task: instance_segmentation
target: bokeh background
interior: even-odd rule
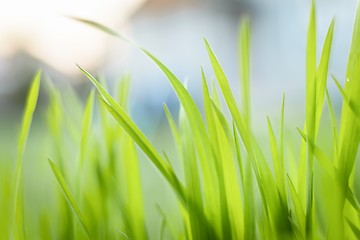
[[[70,1],[18,0],[16,1],[2,1],[0,11],[0,112],[2,118],[20,109],[24,101],[24,93],[36,69],[43,68],[45,73],[56,82],[68,82],[81,90],[88,83],[74,64],[77,63],[93,73],[105,76],[109,81],[113,81],[123,74],[129,72],[132,76],[132,112],[137,121],[150,118],[156,119],[162,116],[161,103],[166,102],[171,106],[177,102],[164,76],[150,60],[134,47],[80,23],[70,20],[65,16],[73,16],[85,18],[100,22],[120,32],[151,52],[161,60],[182,80],[187,79],[190,91],[198,98],[200,85],[200,65],[204,67],[206,73],[213,77],[203,42],[203,36],[208,39],[217,55],[234,87],[234,91],[238,92],[237,39],[239,20],[242,16],[250,16],[252,29],[252,89],[255,109],[265,109],[267,115],[278,108],[282,92],[286,91],[289,105],[296,109],[301,108],[304,95],[305,51],[306,33],[309,11],[310,1],[299,1],[273,0],[269,1],[251,0],[143,0]],[[356,1],[316,0],[318,27],[318,43],[322,44],[329,23],[332,17],[336,17],[336,27],[330,69],[332,74],[343,80],[356,5]],[[330,91],[335,90],[330,86]],[[259,110],[255,114],[263,112]]]

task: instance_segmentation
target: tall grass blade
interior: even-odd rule
[[[279,230],[283,231],[284,229],[288,230],[288,222],[286,209],[278,197],[278,191],[270,170],[263,154],[253,137],[250,129],[245,125],[242,117],[239,111],[225,74],[220,65],[208,42],[205,39],[205,43],[212,66],[221,90],[231,114],[234,120],[236,127],[239,132],[241,139],[249,158],[255,174],[264,205],[266,216],[272,218],[271,220],[272,228],[277,228],[276,223],[280,223],[282,220],[286,220],[281,225],[279,229],[273,229],[275,235],[280,233]],[[250,172],[250,169],[246,171]]]
[[[326,84],[328,75],[328,70],[331,50],[334,28],[335,21],[332,19],[326,36],[319,64],[316,75],[316,118],[315,135],[317,135],[318,130],[322,113],[322,109],[323,107],[326,88]]]
[[[208,137],[205,126],[201,117],[201,115],[194,101],[189,93],[173,73],[156,58],[146,50],[142,49],[145,54],[152,59],[155,64],[160,68],[167,77],[169,81],[177,95],[183,107],[189,122],[190,127],[192,131],[192,134],[199,159],[204,180],[204,187],[206,202],[208,204],[206,214],[209,219],[213,219],[211,218],[214,217],[218,200],[216,189],[217,189],[216,175],[216,171],[213,158],[211,154],[211,150]],[[211,232],[213,227],[209,226],[207,230]],[[213,232],[208,234],[214,234]]]
[[[179,148],[181,145],[180,134],[177,128],[174,120],[166,104],[163,105],[163,106],[165,114],[167,118],[168,122],[170,126],[171,131],[176,144],[175,145]],[[182,150],[178,149],[179,152]]]
[[[306,61],[306,132],[308,139],[306,147],[307,151],[306,157],[307,161],[308,171],[304,176],[308,175],[308,179],[301,179],[300,181],[308,182],[307,187],[305,191],[307,194],[307,209],[306,214],[307,218],[306,225],[307,232],[311,238],[313,235],[313,212],[314,208],[313,203],[313,154],[314,150],[312,145],[309,143],[315,142],[316,120],[316,100],[317,94],[316,73],[316,30],[315,9],[315,5],[313,0],[311,10],[307,38]],[[302,188],[300,191],[304,191]]]
[[[124,192],[124,198],[126,198],[125,206],[127,217],[129,220],[129,228],[131,232],[130,237],[134,239],[147,239],[147,233],[145,228],[143,199],[144,199],[142,191],[141,177],[140,174],[139,161],[136,152],[135,146],[133,140],[127,135],[123,135],[122,148],[122,160],[124,161],[123,166],[125,174],[124,178],[126,183],[126,188]]]
[[[220,65],[208,42],[205,39],[205,43],[212,66],[221,90],[239,133],[248,155],[255,174],[266,212],[268,217],[274,217],[271,222],[273,228],[284,215],[282,214],[287,211],[283,211],[281,204],[278,198],[277,199],[278,193],[274,180],[265,158],[262,153],[259,147],[255,141],[249,128],[245,125],[242,117],[238,109],[225,74]],[[278,229],[273,232],[279,233]],[[274,195],[276,196],[276,200],[274,199]],[[285,226],[286,224],[287,220],[285,220]]]
[[[215,153],[217,166],[220,192],[223,195],[220,200],[221,202],[222,236],[224,238],[231,238],[236,239],[244,237],[244,223],[243,209],[240,191],[240,187],[235,169],[235,163],[232,156],[233,146],[233,135],[223,114],[215,102],[210,97],[206,83],[206,79],[203,73],[204,99],[205,105],[207,109],[208,118],[211,125],[208,126],[213,146],[213,152]]]
[[[350,174],[353,168],[354,163],[359,144],[360,136],[360,130],[357,118],[345,101],[343,104],[341,119],[340,136],[340,150],[337,163],[339,168],[341,180],[345,185],[348,182]],[[354,109],[354,112],[359,112],[360,108],[360,101],[358,97],[360,93],[360,61],[359,57],[360,51],[360,4],[358,4],[358,8],[354,25],[353,34],[350,50],[346,74],[346,79],[344,91]]]
[[[213,106],[215,115],[215,119],[217,134],[219,158],[219,171],[223,171],[219,174],[219,178],[222,178],[221,182],[223,183],[224,193],[226,197],[227,207],[227,211],[228,215],[223,217],[229,218],[230,223],[229,227],[227,227],[232,234],[232,239],[240,239],[244,237],[244,230],[243,209],[241,197],[240,192],[240,187],[239,183],[235,169],[235,163],[232,154],[231,144],[233,143],[231,132],[224,117],[221,112],[213,102]],[[224,239],[226,236],[224,234]]]
[[[326,90],[326,95],[327,103],[329,111],[330,118],[331,124],[333,131],[333,150],[334,148],[333,154],[333,158],[336,159],[338,155],[338,130],[337,123],[335,115],[334,108],[332,104],[330,96],[327,89]]]
[[[206,226],[203,218],[201,213],[204,211],[203,206],[203,199],[201,186],[201,182],[199,172],[198,162],[195,149],[194,144],[192,137],[192,133],[190,125],[185,113],[183,106],[180,106],[179,121],[181,135],[181,156],[184,166],[185,180],[187,192],[187,200],[189,211],[189,219],[192,239],[199,239],[207,237],[206,230]]]
[[[224,238],[231,238],[231,227],[228,216],[228,207],[226,199],[225,189],[224,182],[222,166],[220,162],[221,160],[219,145],[219,141],[214,113],[213,104],[213,100],[211,99],[209,89],[207,84],[205,75],[203,69],[201,69],[202,75],[202,80],[204,103],[205,113],[208,129],[209,138],[211,143],[215,161],[218,179],[219,185],[220,209],[218,217],[220,221],[220,224],[215,224],[215,227],[218,233],[218,235]],[[215,92],[214,95],[218,95]]]
[[[85,220],[73,196],[62,174],[54,162],[49,159],[48,158],[49,163],[58,183],[63,191],[64,195],[68,202],[71,207],[75,213],[75,214],[80,222],[81,225],[85,232],[86,236],[90,239],[91,239],[91,237],[89,229],[90,229],[87,225]]]
[[[275,174],[275,178],[281,197],[285,202],[286,200],[286,191],[285,187],[284,174],[285,174],[283,162],[281,162],[280,155],[281,154],[278,148],[278,144],[277,144],[275,135],[270,121],[269,116],[267,119],[268,125],[268,129],[270,140],[270,144],[272,155],[274,168]]]
[[[245,125],[249,127],[251,120],[251,111],[250,113],[251,108],[250,103],[251,105],[250,92],[250,23],[249,18],[245,18],[241,20],[241,24],[239,34],[239,54],[240,70],[240,74],[241,78],[240,78],[242,98],[242,106]]]
[[[346,196],[346,192],[350,179],[350,175],[354,167],[354,163],[356,158],[360,140],[360,129],[359,120],[355,113],[360,112],[360,57],[360,4],[358,4],[357,11],[354,24],[352,40],[350,50],[346,72],[346,78],[344,90],[348,100],[343,102],[341,117],[339,140],[339,155],[335,160],[335,165],[338,170],[338,180],[335,185],[336,197],[334,199],[336,205],[334,205],[334,220],[332,223],[330,230],[330,234],[335,238],[339,239],[344,237],[344,233],[343,224],[338,224],[344,222],[343,210]]]
[[[288,180],[290,192],[290,196],[293,204],[294,206],[295,214],[297,221],[299,230],[301,233],[301,237],[304,238],[306,234],[305,229],[306,220],[305,211],[302,206],[301,201],[297,193],[294,185],[291,180],[289,176],[288,175]]]
[[[225,74],[220,65],[218,61],[207,40],[204,39],[207,51],[214,71],[221,90],[225,99],[225,100],[233,118],[237,128],[238,128],[241,138],[244,144],[245,148],[249,155],[253,154],[252,153],[251,144],[251,140],[249,130],[246,126],[243,119],[240,114],[234,97]]]
[[[85,155],[88,142],[88,139],[90,139],[92,121],[93,115],[94,95],[94,90],[92,90],[89,94],[85,107],[82,124],[81,142],[80,145],[80,162],[79,160],[80,166],[81,170],[85,159]]]
[[[16,162],[15,189],[14,201],[13,224],[13,237],[16,237],[18,232],[23,234],[17,237],[24,237],[24,225],[22,200],[23,196],[21,194],[22,182],[21,184],[23,173],[23,157],[32,121],[33,116],[37,103],[39,93],[41,76],[41,71],[39,70],[35,75],[31,84],[27,98],[23,117],[22,122],[21,130],[18,141],[17,158]]]

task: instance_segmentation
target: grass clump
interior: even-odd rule
[[[167,77],[180,102],[179,117],[176,121],[165,104],[164,109],[175,144],[177,157],[167,151],[160,152],[130,117],[128,109],[129,77],[124,77],[117,88],[108,89],[105,81],[96,78],[83,68],[79,68],[95,87],[97,94],[92,90],[83,106],[71,89],[66,99],[48,80],[46,85],[49,96],[49,103],[46,114],[48,142],[42,151],[51,158],[47,172],[52,171],[55,177],[48,175],[42,180],[49,186],[43,198],[45,209],[36,208],[30,216],[25,213],[36,203],[25,201],[30,195],[22,193],[26,187],[22,182],[24,149],[37,99],[40,83],[40,72],[35,76],[29,95],[18,146],[18,158],[14,182],[15,188],[13,196],[6,181],[0,187],[2,196],[12,196],[3,198],[0,203],[2,209],[14,204],[13,223],[0,220],[5,236],[20,239],[28,238],[95,239],[274,239],[356,239],[360,233],[360,207],[358,197],[359,187],[355,181],[355,165],[360,137],[359,119],[360,115],[360,6],[356,15],[344,89],[333,76],[343,98],[342,112],[339,121],[335,115],[327,88],[328,71],[334,28],[334,19],[330,23],[318,64],[316,53],[316,34],[315,7],[312,3],[307,39],[306,62],[306,114],[303,128],[298,128],[300,146],[295,146],[286,141],[287,134],[285,130],[285,94],[282,99],[278,132],[268,116],[266,120],[271,154],[267,155],[254,135],[251,116],[250,49],[251,36],[249,19],[243,19],[239,33],[239,61],[241,93],[240,105],[230,88],[228,79],[208,41],[203,39],[216,80],[209,85],[205,72],[201,69],[204,110],[203,114],[185,86],[163,63],[145,49],[140,48],[160,69]],[[140,165],[142,159],[138,150],[142,151],[161,175],[176,197],[172,210],[179,213],[176,220],[160,206],[158,217],[147,215],[147,197],[143,187],[146,176],[142,175]],[[331,151],[324,150],[319,144],[323,139],[319,131],[323,118],[324,101],[329,109],[329,132],[333,133]],[[91,20],[75,19],[122,39],[120,34]],[[158,218],[159,228],[150,227],[153,220]],[[173,167],[176,160],[181,162],[181,171]],[[298,169],[295,173],[289,170],[290,163]],[[300,155],[293,157],[291,153],[298,151]],[[230,116],[224,114],[228,109]],[[57,182],[61,190],[55,187]]]

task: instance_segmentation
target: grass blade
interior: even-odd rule
[[[182,201],[186,200],[183,186],[178,179],[170,165],[165,161],[162,158],[150,142],[144,135],[127,114],[123,109],[99,83],[92,75],[85,70],[83,68],[79,67],[82,72],[88,77],[95,86],[102,96],[104,98],[100,98],[101,102],[122,127],[133,139],[137,144],[144,152],[163,175],[174,189]]]
[[[255,174],[264,205],[265,213],[266,211],[268,217],[270,216],[274,218],[269,222],[273,223],[272,227],[277,228],[276,223],[279,223],[284,220],[279,229],[274,229],[275,235],[280,232],[277,230],[283,231],[284,229],[288,230],[289,228],[286,210],[278,197],[278,191],[274,180],[265,158],[254,138],[249,127],[245,125],[242,117],[239,111],[225,74],[209,44],[205,38],[205,43],[212,66],[221,90],[240,135],[246,151],[248,155]]]
[[[225,99],[225,100],[237,127],[239,131],[242,140],[245,146],[245,148],[249,155],[253,154],[252,153],[251,144],[251,140],[249,130],[244,123],[239,111],[234,97],[225,74],[209,44],[207,40],[204,39],[207,51],[214,71],[221,90]]]
[[[284,202],[285,200],[286,202],[286,194],[284,176],[285,174],[283,162],[281,162],[280,155],[280,154],[273,129],[270,120],[268,116],[267,120],[268,124],[268,130],[270,138],[270,144],[273,160],[274,169],[275,173],[275,179],[281,196]]]
[[[337,161],[343,184],[347,184],[351,172],[353,168],[360,140],[360,129],[357,118],[353,112],[357,113],[360,112],[360,102],[359,98],[360,90],[360,61],[359,57],[360,51],[360,4],[358,4],[356,17],[354,25],[352,42],[351,44],[346,74],[346,79],[344,91],[353,108],[353,111],[345,101],[343,104],[341,119],[339,142],[340,146],[338,161]]]
[[[120,34],[112,29],[104,25],[94,21],[87,19],[77,17],[73,16],[65,16],[68,18],[81,23],[88,25],[92,27],[108,34],[119,38],[131,44],[136,46],[136,44],[124,36]]]
[[[313,198],[312,185],[313,187],[313,148],[310,142],[315,142],[316,108],[316,30],[315,9],[315,5],[314,0],[312,2],[309,25],[308,29],[307,38],[306,61],[306,133],[309,140],[307,143],[307,161],[308,171],[307,173],[309,177],[307,191],[307,224],[307,231],[310,232],[310,236],[312,236],[312,220]],[[307,182],[305,178],[303,181]]]
[[[221,163],[221,159],[219,145],[219,141],[218,134],[216,130],[216,125],[214,113],[213,102],[211,98],[205,75],[203,69],[201,69],[202,75],[203,96],[204,100],[205,115],[207,124],[209,137],[215,161],[218,179],[219,185],[219,199],[220,209],[218,218],[221,222],[215,225],[218,235],[224,238],[230,238],[231,228],[228,216],[228,207],[226,199],[225,188],[224,183],[223,172]],[[213,94],[217,95],[216,93]]]
[[[209,219],[213,219],[216,214],[215,212],[218,201],[217,193],[216,170],[214,164],[214,160],[212,155],[207,132],[200,113],[194,101],[189,93],[173,73],[163,64],[156,58],[146,50],[142,49],[145,54],[152,59],[154,63],[158,66],[167,77],[179,99],[184,109],[192,131],[192,134],[199,159],[204,180],[204,187],[206,202],[208,205],[206,214]],[[208,226],[208,231],[213,231],[213,226]],[[208,233],[212,235],[216,233]]]
[[[335,115],[333,106],[331,100],[330,96],[327,89],[326,90],[326,95],[327,103],[329,111],[330,118],[331,124],[333,131],[333,139],[334,137],[333,146],[334,151],[333,154],[335,160],[338,156],[338,135],[337,124]]]
[[[65,197],[70,205],[81,224],[85,232],[87,237],[90,239],[91,237],[89,229],[81,212],[77,205],[75,200],[62,174],[55,164],[54,162],[49,159],[48,158],[49,163],[58,183],[60,186],[63,192]]]
[[[335,175],[335,169],[332,162],[329,157],[326,156],[325,153],[312,142],[308,143],[312,146],[314,153],[314,154],[319,161],[319,162],[322,167],[330,176],[334,177]],[[311,141],[304,132],[299,129],[297,129],[304,141],[309,142],[307,141]]]
[[[86,103],[84,112],[83,116],[82,129],[81,137],[80,152],[80,159],[79,163],[80,165],[80,169],[82,169],[83,164],[85,157],[86,149],[88,141],[90,137],[93,114],[94,96],[94,91],[92,90],[89,95]]]
[[[231,153],[232,153],[231,146],[233,142],[232,135],[224,116],[213,102],[213,106],[214,110],[218,144],[217,144],[219,155],[219,162],[218,164],[220,173],[218,178],[223,178],[218,182],[222,182],[224,190],[225,197],[228,215],[223,218],[228,218],[230,225],[227,227],[232,234],[232,239],[242,239],[244,236],[243,204],[241,198],[239,180],[238,182],[237,175],[235,169],[235,163]],[[224,235],[225,240],[227,235]]]
[[[129,220],[129,224],[128,228],[131,233],[129,236],[134,239],[147,239],[147,233],[145,228],[144,215],[144,208],[142,188],[140,172],[139,164],[139,160],[136,153],[135,145],[132,139],[127,135],[122,135],[123,137],[121,146],[122,148],[122,157],[123,163],[122,168],[125,169],[124,174],[125,175],[123,179],[125,180],[126,184],[125,190],[123,196],[126,200],[124,208],[126,210],[127,216]]]
[[[239,34],[239,55],[241,82],[242,101],[242,106],[244,118],[244,121],[247,126],[250,126],[251,119],[250,94],[250,22],[248,18],[244,18],[246,19],[242,19]]]
[[[338,180],[336,183],[336,202],[332,224],[330,228],[330,234],[338,239],[344,238],[344,230],[342,222],[344,221],[343,209],[345,204],[346,194],[346,190],[349,184],[351,172],[353,171],[354,165],[358,150],[360,139],[360,130],[359,119],[356,113],[360,112],[360,57],[360,4],[358,4],[357,11],[354,24],[352,40],[351,44],[346,72],[346,78],[344,90],[348,100],[343,102],[341,117],[339,140],[339,154],[335,161],[335,165],[338,171]]]
[[[302,206],[301,201],[291,180],[289,176],[288,175],[288,180],[290,192],[291,199],[294,206],[295,214],[302,237],[305,237],[305,227],[306,219],[305,212]]]
[[[41,76],[41,71],[39,70],[35,75],[31,84],[27,98],[22,122],[21,131],[19,136],[18,143],[15,179],[15,192],[14,201],[13,224],[13,236],[16,236],[20,232],[24,231],[23,214],[22,203],[21,188],[21,183],[23,174],[22,170],[23,166],[23,157],[32,121],[33,116],[37,103],[39,93]]]
[[[178,146],[182,146],[181,145],[180,135],[175,123],[174,119],[173,119],[169,110],[166,104],[163,105],[163,106],[165,114],[167,118],[172,134],[176,144],[174,145]],[[180,149],[177,150],[180,152]]]
[[[169,163],[160,156],[160,155],[149,141],[132,121],[121,108],[117,105],[115,105],[116,109],[105,101],[104,99],[100,99],[102,103],[110,113],[118,122],[123,128],[133,139],[149,158],[173,188],[180,198],[181,202],[185,200],[185,194],[183,186],[175,174]]]
[[[327,78],[328,74],[328,69],[330,57],[334,28],[334,26],[335,22],[333,18],[328,29],[321,56],[320,61],[316,75],[316,120],[315,133],[317,134],[320,122],[324,100],[325,95]]]
[[[179,116],[179,121],[181,137],[181,156],[184,167],[185,178],[187,193],[187,201],[189,209],[189,218],[191,234],[193,239],[200,239],[205,237],[206,235],[205,223],[201,213],[204,212],[203,205],[203,199],[201,186],[201,182],[199,172],[198,162],[194,145],[190,124],[187,118],[182,105],[181,104]]]

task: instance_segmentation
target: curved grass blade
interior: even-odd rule
[[[231,238],[231,226],[229,221],[228,206],[226,199],[225,187],[224,181],[223,170],[221,162],[222,160],[220,152],[219,143],[219,139],[217,131],[217,125],[215,121],[214,110],[212,104],[213,101],[210,96],[209,89],[207,84],[205,75],[203,70],[201,67],[202,79],[203,93],[205,113],[209,137],[209,140],[211,144],[216,166],[217,173],[219,185],[219,199],[220,209],[218,213],[218,217],[219,221],[215,226],[218,235],[224,238]],[[213,94],[217,96],[216,92]]]
[[[191,234],[193,239],[201,239],[205,237],[206,229],[203,228],[207,226],[203,223],[202,215],[198,213],[204,212],[203,203],[203,197],[201,191],[201,183],[197,158],[193,140],[192,137],[192,133],[190,125],[185,113],[182,104],[180,108],[179,118],[179,122],[181,137],[181,155],[182,161],[184,165],[184,171],[187,193],[187,200],[189,211],[189,218]]]
[[[161,69],[165,73],[177,94],[184,107],[187,114],[196,139],[195,142],[197,146],[204,176],[206,180],[204,182],[210,187],[205,187],[208,201],[207,202],[212,206],[208,208],[210,212],[215,210],[216,203],[214,203],[217,198],[213,187],[217,185],[213,183],[215,176],[215,170],[211,166],[209,171],[209,165],[213,165],[211,158],[212,157],[207,154],[210,153],[209,144],[206,143],[207,139],[205,128],[202,122],[200,114],[190,95],[175,76],[158,60],[148,52],[146,50],[139,47],[137,45],[125,38],[125,40],[129,42],[140,49],[154,61]],[[148,148],[149,142],[144,145],[144,139],[140,139],[140,142],[134,139],[137,144],[141,147],[146,154],[150,154],[151,157],[149,157],[170,182],[175,187],[178,194],[180,194],[182,200],[186,199],[182,186],[177,179],[174,173],[166,173],[170,167],[164,167],[162,163],[158,161],[160,158],[152,150]],[[74,19],[84,23],[117,37],[124,39],[124,37],[112,30],[100,24],[90,21],[82,19],[78,19]],[[107,109],[114,108],[114,104],[110,102],[108,96],[104,93],[106,93],[92,76],[83,69],[79,67],[96,86],[101,93],[110,104]],[[130,126],[127,124],[130,120],[128,117],[125,121],[121,118],[125,115],[121,113],[117,119],[121,125],[129,131],[134,133],[134,126]],[[119,112],[124,112],[120,109],[117,106],[112,113]],[[132,137],[136,137],[140,131],[136,131],[135,136],[129,133]],[[214,215],[211,212],[210,215]]]
[[[32,82],[27,98],[22,123],[21,130],[18,141],[17,158],[16,164],[15,187],[14,205],[13,220],[13,236],[17,236],[15,235],[25,229],[18,229],[20,228],[24,228],[23,217],[22,200],[21,191],[20,189],[22,184],[21,183],[23,174],[22,170],[23,166],[23,157],[31,125],[33,116],[37,103],[39,92],[41,76],[41,69],[35,75]]]
[[[65,16],[68,18],[79,22],[90,26],[108,34],[119,38],[135,46],[137,45],[134,42],[122,35],[110,28],[104,25],[94,21],[87,19],[77,17],[73,16]]]
[[[349,101],[348,96],[346,94],[344,90],[341,85],[337,79],[334,75],[331,75],[332,78],[335,84],[339,91],[339,92],[345,101],[346,100],[348,103]]]
[[[335,22],[333,18],[328,29],[321,55],[320,61],[316,75],[316,123],[315,130],[316,136],[318,131],[318,130],[322,113],[322,109],[323,107],[326,88],[326,85],[328,73],[328,69],[330,57],[334,28]]]
[[[250,238],[255,237],[255,221],[253,217],[254,212],[253,203],[254,198],[253,194],[252,177],[252,173],[251,166],[253,166],[255,175],[259,181],[260,180],[259,165],[255,160],[249,131],[250,130],[244,123],[236,104],[235,99],[232,93],[228,82],[225,74],[220,65],[207,40],[204,39],[207,51],[214,71],[216,76],[217,81],[219,85],[234,121],[236,128],[240,135],[243,144],[248,155],[248,160],[246,166],[245,164],[246,169],[244,169],[246,173],[245,179],[247,179],[246,183],[243,183],[246,188],[244,188],[245,195],[244,200],[245,207],[244,205],[245,224],[244,235],[246,238]],[[266,202],[264,197],[265,191],[262,185],[259,185],[260,191],[264,202]],[[239,147],[237,144],[237,148]]]
[[[275,178],[281,197],[282,198],[285,203],[287,199],[286,197],[285,180],[285,175],[284,164],[281,160],[281,154],[278,148],[278,144],[277,144],[275,136],[269,117],[267,117],[268,126],[268,130],[270,139],[270,145],[272,154],[274,169],[275,174]]]
[[[215,102],[211,99],[207,85],[205,76],[202,70],[203,89],[204,97],[204,103],[206,110],[206,116],[208,123],[208,130],[210,135],[210,139],[215,158],[217,173],[218,171],[218,176],[220,200],[220,209],[222,238],[227,239],[239,239],[244,238],[243,213],[239,182],[238,181],[232,154],[233,142],[232,133],[224,116]],[[214,91],[214,98],[217,99],[217,93]]]
[[[214,71],[221,90],[239,133],[249,158],[255,174],[264,205],[266,216],[272,218],[271,221],[272,227],[277,228],[276,223],[281,223],[281,227],[288,229],[290,222],[287,220],[285,204],[278,198],[278,191],[274,180],[265,158],[253,135],[252,135],[250,127],[246,126],[239,111],[225,74],[209,44],[205,38],[205,41],[206,48]],[[275,235],[279,232],[277,231],[281,229],[274,229]],[[284,220],[284,222],[280,222]]]
[[[215,118],[215,125],[217,133],[219,160],[220,171],[223,171],[218,175],[223,179],[218,181],[223,183],[223,187],[225,191],[224,194],[226,196],[227,216],[223,216],[230,219],[229,220],[230,225],[227,227],[232,234],[232,239],[240,239],[244,238],[244,227],[243,204],[241,198],[239,180],[238,182],[237,175],[235,165],[232,155],[232,149],[231,149],[233,141],[231,132],[225,118],[214,102],[212,102]],[[225,234],[223,238],[228,239]]]
[[[159,153],[158,153],[150,142],[144,135],[141,131],[131,119],[124,110],[113,98],[99,83],[92,75],[82,68],[78,66],[81,71],[88,77],[95,86],[100,93],[102,97],[100,100],[101,102],[122,127],[134,140],[137,144],[149,158],[152,162],[167,180],[184,203],[185,198],[184,186],[182,185],[171,167],[167,162],[163,160]]]
[[[215,212],[218,205],[218,199],[216,190],[217,188],[215,163],[212,155],[208,137],[200,112],[190,94],[174,74],[169,69],[150,53],[144,49],[141,49],[147,56],[151,58],[167,77],[178,97],[184,109],[193,135],[195,145],[199,159],[204,180],[205,202],[208,205],[206,214],[209,219],[213,219],[216,214]],[[213,230],[213,226],[207,226],[210,235],[214,235]]]
[[[225,134],[228,141],[231,142],[233,138],[232,137],[232,131],[231,131],[227,121],[225,117],[214,101],[211,100],[212,108],[213,106],[214,113],[217,118],[218,122],[219,122],[221,127],[223,128],[224,134]]]
[[[358,118],[354,113],[360,112],[360,100],[359,96],[360,92],[360,60],[359,56],[360,52],[360,4],[358,4],[354,25],[352,39],[346,72],[346,80],[344,90],[349,99],[350,105],[353,105],[353,111],[344,101],[342,110],[340,130],[339,141],[339,155],[337,159],[337,164],[339,168],[339,173],[341,177],[341,186],[346,187],[348,183],[350,175],[353,169],[359,145],[360,137],[360,126],[358,122]]]
[[[219,63],[207,40],[204,38],[205,43],[208,54],[219,85],[232,116],[238,129],[242,140],[245,146],[245,148],[249,155],[253,154],[252,153],[251,146],[250,142],[251,142],[250,136],[248,132],[249,130],[244,123],[244,122],[237,107],[237,105],[228,82],[226,76]]]
[[[356,120],[359,124],[360,118],[360,109],[356,108],[356,103],[354,102],[354,98],[352,101],[350,98],[343,88],[342,88],[340,83],[339,82],[336,78],[336,77],[332,75],[332,78],[336,86],[344,101],[344,104],[347,104],[347,106],[352,112],[355,116],[355,122]]]
[[[109,112],[118,122],[123,128],[133,139],[137,144],[149,158],[173,188],[179,197],[182,202],[185,203],[185,192],[183,186],[175,174],[169,163],[165,160],[163,160],[159,153],[155,149],[149,141],[127,115],[121,108],[119,105],[115,105],[116,109],[108,103],[104,99],[100,98],[101,103],[104,105]]]
[[[57,167],[54,162],[49,159],[48,158],[49,163],[58,183],[60,186],[63,192],[65,197],[70,205],[81,224],[88,238],[91,239],[91,237],[89,229],[83,216],[68,186],[61,172]]]

